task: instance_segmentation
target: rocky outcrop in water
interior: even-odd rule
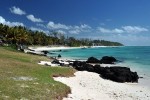
[[[102,57],[102,59],[100,61],[100,63],[105,64],[114,64],[114,62],[117,62],[117,59],[111,56],[106,56]]]
[[[97,60],[99,59],[93,57],[89,57],[87,61],[85,62],[90,63],[94,63],[107,64],[113,64],[118,61],[117,59],[111,56],[104,56],[104,58],[103,56],[101,60]]]
[[[90,56],[86,62],[89,63],[100,63],[100,62],[97,58],[91,57]]]

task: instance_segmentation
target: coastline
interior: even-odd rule
[[[40,47],[27,47],[30,49],[36,51],[41,51],[48,50],[46,51],[50,50],[48,51],[55,50],[61,50],[74,49],[79,49],[83,47],[67,47],[63,46],[59,47],[55,47],[51,46],[53,47],[49,46],[42,46]]]
[[[89,48],[97,48],[110,47],[121,47],[119,46],[89,46],[91,47],[87,46],[74,47],[62,46],[41,46],[37,47],[29,46],[28,48],[35,51],[41,51],[48,50],[46,51],[50,50],[48,51],[55,50],[63,50],[76,49]],[[122,47],[123,47],[123,46],[122,45]]]
[[[124,83],[119,83],[107,80],[105,80],[100,77],[96,75],[95,74],[97,73],[86,72],[84,71],[82,72],[79,71],[75,73],[75,77],[71,77],[67,78],[63,77],[53,78],[57,81],[61,82],[65,84],[71,88],[72,94],[70,94],[69,93],[68,98],[64,98],[64,100],[70,100],[85,99],[98,100],[101,98],[101,99],[114,100],[122,99],[129,100],[137,99],[148,100],[150,99],[150,95],[148,93],[150,92],[150,88],[148,88],[145,86],[141,84],[140,84],[142,80],[142,82],[146,79],[140,79],[139,78],[140,83]],[[38,48],[31,48],[34,49],[35,51],[50,50],[58,50],[75,49],[80,49],[83,47],[40,47]],[[102,64],[102,67],[109,66],[107,67],[113,66],[117,66],[118,64],[116,65]],[[64,60],[62,61],[69,60],[74,60],[72,59],[64,58],[64,57],[58,60]],[[121,65],[123,66],[127,66],[122,63]],[[78,60],[83,61],[80,59],[75,59]],[[87,78],[90,77],[92,78]],[[94,93],[95,95],[92,94]],[[97,99],[98,97],[99,99]],[[87,80],[84,80],[85,79]],[[76,84],[78,85],[75,85]],[[110,88],[107,88],[108,87]],[[102,91],[99,91],[100,90]]]
[[[70,87],[72,91],[71,94],[69,94],[67,98],[64,98],[64,100],[77,100],[81,99],[90,100],[98,100],[106,98],[104,99],[108,100],[144,100],[149,100],[150,98],[150,93],[149,95],[150,90],[144,87],[138,85],[138,83],[119,83],[108,80],[106,80],[100,77],[98,74],[90,72],[84,71],[78,71],[74,74],[76,75],[73,77],[65,78],[67,77],[58,77],[53,79],[56,81],[58,81],[63,83]]]

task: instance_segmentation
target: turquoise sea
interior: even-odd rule
[[[81,49],[63,50],[62,52],[58,52],[56,53],[61,54],[62,57],[67,59],[77,59],[86,60],[87,58],[92,56],[97,58],[100,59],[104,56],[112,56],[116,58],[121,61],[123,62],[117,64],[119,65],[129,67],[130,67],[132,71],[136,71],[137,72],[139,76],[144,77],[141,79],[139,79],[139,84],[143,85],[144,86],[148,86],[150,88],[150,56],[150,46],[123,46],[121,47],[107,47],[93,48]],[[52,56],[51,54],[50,56]]]

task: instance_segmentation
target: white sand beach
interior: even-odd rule
[[[57,81],[61,82],[65,84],[71,88],[71,94],[69,94],[67,98],[64,98],[64,100],[150,100],[150,91],[148,88],[138,85],[138,83],[119,83],[108,80],[106,80],[100,77],[99,74],[91,72],[83,71],[78,71],[74,74],[76,75],[73,77],[65,78],[67,77],[61,77],[53,78]]]
[[[63,46],[59,47],[47,46],[42,46],[40,47],[27,47],[32,50],[37,51],[50,50],[48,51],[53,50],[61,50],[74,49],[79,49],[83,47],[67,47]]]
[[[29,46],[31,47],[27,47],[32,50],[37,51],[50,50],[48,51],[53,50],[62,50],[75,49],[88,48],[89,48],[89,46],[85,46],[75,47],[61,46],[41,46],[37,47]],[[115,46],[90,46],[90,48],[94,48],[107,47],[117,47]]]

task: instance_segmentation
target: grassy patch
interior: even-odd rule
[[[6,99],[10,100],[17,99],[27,99],[32,100],[36,99],[45,100],[51,100],[60,99],[64,96],[65,96],[70,92],[70,88],[63,84],[59,82],[54,81],[52,77],[53,76],[59,76],[57,75],[66,76],[72,76],[74,72],[75,71],[71,68],[51,67],[44,67],[36,63],[42,60],[50,61],[49,60],[51,59],[46,58],[46,57],[34,55],[26,54],[9,49],[4,47],[0,47],[0,100]]]

